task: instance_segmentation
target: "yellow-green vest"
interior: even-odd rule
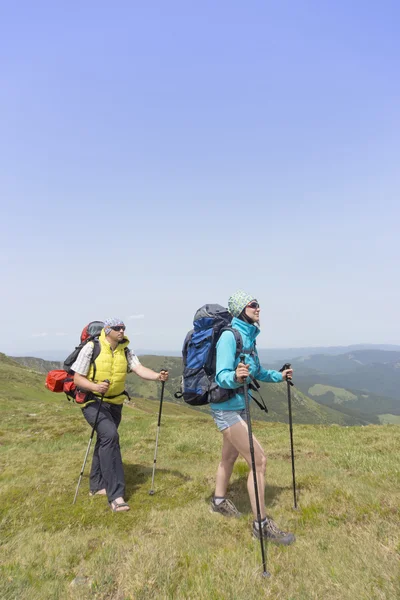
[[[125,337],[122,343],[112,350],[107,340],[103,329],[99,337],[100,348],[100,352],[94,363],[92,363],[87,377],[91,381],[99,383],[107,379],[111,382],[107,392],[104,396],[104,401],[114,404],[122,404],[127,396],[123,394],[125,387],[125,382],[127,374],[127,360],[125,350],[129,344],[129,340]],[[99,393],[94,395],[100,396]]]

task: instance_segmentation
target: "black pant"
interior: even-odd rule
[[[122,405],[116,405],[103,401],[97,421],[96,428],[97,438],[93,456],[90,477],[90,487],[91,491],[96,491],[105,488],[107,492],[108,501],[110,502],[119,497],[124,497],[125,489],[125,482],[119,442],[119,435],[117,430],[121,420],[122,412]],[[90,404],[83,409],[84,416],[88,423],[93,427],[99,407],[100,400]]]

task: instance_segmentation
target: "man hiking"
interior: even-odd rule
[[[90,341],[83,347],[71,368],[74,372],[74,382],[79,389],[89,392],[87,400],[82,406],[83,415],[92,428],[99,410],[96,428],[97,438],[93,456],[90,477],[90,495],[107,495],[111,510],[115,512],[124,512],[129,510],[129,505],[124,501],[125,481],[119,442],[118,426],[121,420],[123,403],[126,396],[124,392],[127,373],[133,372],[143,379],[155,381],[168,381],[168,371],[157,372],[143,366],[135,354],[128,348],[129,340],[125,335],[125,325],[121,319],[115,317],[105,320],[99,339],[100,353],[92,363],[94,344]],[[103,395],[103,400],[99,412],[100,400]]]

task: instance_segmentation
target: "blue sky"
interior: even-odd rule
[[[198,307],[207,302],[225,303],[234,290],[241,287],[258,298],[263,311],[259,347],[334,345],[358,343],[400,343],[399,304],[400,80],[399,3],[393,2],[254,1],[170,2],[4,2],[0,9],[0,195],[1,199],[0,246],[2,336],[1,351],[11,354],[70,349],[87,321],[118,315],[126,320],[133,348],[178,349]]]

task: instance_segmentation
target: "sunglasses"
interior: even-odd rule
[[[260,306],[258,302],[254,301],[250,303],[249,303],[246,308],[249,308],[256,309],[260,308]]]
[[[121,326],[113,326],[110,328],[114,331],[118,332],[122,330],[123,331],[125,331],[126,327],[123,325],[119,325]]]

